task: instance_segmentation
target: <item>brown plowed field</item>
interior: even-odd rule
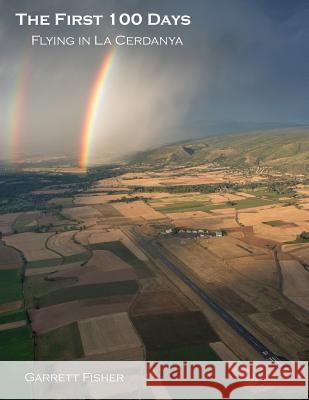
[[[156,291],[158,292],[142,293],[140,294],[135,301],[131,309],[132,315],[137,316],[157,314],[170,313],[174,313],[187,311],[187,309],[179,300],[174,294],[164,291]]]

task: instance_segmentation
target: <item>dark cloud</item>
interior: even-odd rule
[[[180,48],[134,48],[120,49],[114,74],[107,99],[108,116],[102,122],[102,131],[108,129],[108,134],[98,134],[96,142],[97,153],[117,152],[116,138],[122,143],[121,152],[138,149],[149,144],[193,136],[198,133],[189,126],[204,126],[239,121],[291,123],[308,123],[309,98],[308,93],[308,23],[309,9],[307,1],[281,0],[174,0],[170,1],[156,0],[84,1],[36,0],[0,0],[0,143],[3,156],[6,152],[9,117],[16,80],[25,55],[30,59],[30,76],[24,125],[22,147],[24,153],[71,154],[76,153],[83,119],[90,88],[104,51],[101,47],[81,48],[30,48],[29,43],[31,34],[54,35],[98,34],[103,35],[117,33],[133,35],[182,35],[185,45]],[[108,14],[112,12],[157,12],[163,14],[191,14],[193,24],[189,27],[140,27],[136,28],[85,27],[76,29],[72,27],[19,27],[14,13],[24,11],[41,14],[46,13],[63,12],[79,14]]]

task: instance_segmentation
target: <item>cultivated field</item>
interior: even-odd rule
[[[3,235],[5,235],[13,233],[13,226],[15,221],[20,214],[18,213],[11,213],[9,214],[0,214],[0,233],[1,231]]]
[[[284,294],[294,302],[305,308],[309,313],[309,271],[304,268],[298,261],[292,260],[286,260],[280,261],[283,277],[283,290]]]
[[[115,313],[117,314],[105,315],[97,318],[93,318],[81,321],[78,322],[81,338],[86,359],[91,359],[92,356],[98,356],[99,354],[101,360],[134,360],[143,359],[143,346],[129,318],[127,313]]]
[[[222,342],[216,342],[210,344],[211,348],[217,353],[221,360],[238,361],[239,359],[233,352],[230,348],[229,348]]]
[[[88,245],[92,245],[100,243],[104,243],[120,241],[126,247],[141,261],[146,261],[149,259],[145,255],[132,241],[122,230],[118,229],[100,229],[96,228],[96,229],[87,230],[79,232],[76,236],[76,240],[83,245],[87,246]]]
[[[22,300],[17,300],[19,301],[7,302],[9,303],[0,304],[0,314],[8,313],[19,309],[21,308],[23,303]]]
[[[5,331],[7,330],[19,328],[23,326],[26,326],[27,322],[28,321],[22,320],[18,321],[5,323],[0,324],[0,333],[1,331]]]
[[[183,162],[165,166],[159,162],[154,169],[138,163],[133,170],[124,165],[107,175],[98,168],[93,173],[111,178],[98,180],[89,187],[87,177],[72,186],[64,184],[54,185],[48,182],[38,190],[34,187],[32,195],[39,211],[29,211],[27,202],[19,213],[0,215],[0,322],[0,359],[73,360],[179,360],[258,359],[262,358],[222,319],[167,268],[161,259],[166,258],[179,268],[217,303],[274,352],[289,359],[305,359],[309,353],[308,303],[309,246],[302,232],[309,230],[308,186],[294,184],[295,176],[253,166],[248,169],[220,165],[215,161],[199,165],[191,164],[185,145],[179,149]],[[232,156],[227,148],[211,150],[214,160]],[[152,245],[159,253],[148,252]]]
[[[131,280],[135,280],[137,277],[133,268],[127,263],[122,260],[111,252],[103,250],[95,250],[91,258],[85,265],[69,270],[61,270],[58,272],[53,273],[49,275],[49,279],[56,281],[62,281],[66,279],[73,280],[77,283],[73,285],[89,285],[98,283]]]
[[[111,302],[109,298],[104,297],[100,297],[93,299],[81,300],[77,300],[47,307],[40,309],[30,309],[29,313],[31,321],[32,329],[38,334],[44,333],[76,321],[100,316],[108,314],[123,312],[127,312],[133,299],[131,295],[120,296]]]
[[[177,227],[189,229],[206,229],[210,230],[238,228],[238,224],[235,220],[235,217],[227,215],[228,216],[217,214],[219,215],[212,215],[216,213],[209,215],[205,214],[201,215],[198,211],[194,212],[182,212],[178,213],[168,214],[167,215],[173,222]]]
[[[110,202],[111,201],[120,200],[124,198],[128,198],[132,197],[126,194],[95,194],[97,195],[87,196],[76,196],[73,202],[77,205],[97,205]]]
[[[63,209],[62,214],[67,217],[73,220],[78,220],[83,222],[85,219],[99,217],[101,216],[100,212],[95,208],[90,206],[84,206],[80,207],[68,208]]]
[[[161,244],[167,249],[169,257],[175,262],[180,262],[183,269],[196,280],[198,284],[206,289],[207,293],[233,315],[245,321],[250,321],[258,324],[258,329],[270,337],[276,337],[277,343],[281,348],[280,352],[295,358],[299,351],[296,347],[288,346],[284,330],[282,330],[282,337],[278,335],[276,328],[272,329],[271,324],[262,324],[262,320],[258,316],[282,310],[295,316],[298,325],[291,327],[287,325],[288,318],[280,323],[285,324],[288,329],[294,331],[295,336],[300,331],[305,329],[306,314],[308,291],[308,272],[295,261],[280,260],[283,277],[283,293],[296,304],[303,307],[303,311],[284,297],[278,291],[279,279],[278,270],[271,249],[258,246],[259,242],[254,245],[238,240],[226,237],[194,240],[190,239],[162,239]],[[304,350],[309,348],[308,337],[302,340]],[[255,328],[251,326],[254,333]]]
[[[151,220],[160,219],[164,218],[164,215],[159,212],[154,210],[149,206],[142,201],[133,201],[135,202],[125,203],[114,203],[113,206],[115,208],[125,217],[133,219],[138,218],[142,218],[146,220]]]
[[[21,267],[23,263],[22,258],[19,252],[15,249],[11,247],[7,247],[1,240],[0,243],[0,271],[3,269],[14,269],[19,268]]]
[[[248,210],[241,210],[239,213],[239,220],[242,225],[253,225],[255,234],[260,237],[274,240],[282,243],[288,241],[295,240],[297,235],[301,233],[304,230],[309,230],[309,215],[308,211],[299,209],[293,206],[279,207],[281,206],[271,206],[269,207],[265,206],[263,207],[259,207]],[[275,224],[270,222],[275,221],[281,221]]]
[[[201,312],[178,312],[167,314],[157,314],[134,317],[133,321],[136,328],[146,347],[148,359],[164,360],[175,360],[186,359],[193,360],[192,356],[199,357],[195,359],[202,359],[200,357],[204,357],[208,359],[218,359],[216,355],[210,348],[208,343],[214,342],[218,340],[217,336]]]
[[[61,260],[60,256],[54,252],[46,248],[46,242],[52,234],[50,233],[36,233],[28,232],[9,236],[4,238],[7,245],[14,247],[21,251],[24,255],[27,261],[28,262],[46,260],[53,260],[57,259]]]
[[[262,255],[270,252],[257,246],[250,245],[245,242],[229,236],[227,236],[218,240],[218,238],[200,238],[198,241],[199,244],[211,252],[216,254],[221,258],[228,260],[235,258],[246,257],[254,255]]]
[[[282,250],[287,253],[288,253],[293,257],[297,259],[303,263],[303,264],[308,265],[309,263],[309,244],[303,243],[299,243],[295,244],[287,244],[282,246]]]
[[[136,316],[151,315],[155,314],[172,313],[187,311],[186,307],[179,299],[175,294],[165,291],[159,291],[142,293],[138,296],[133,305],[131,309],[132,315]]]
[[[36,306],[39,308],[47,307],[53,305],[79,300],[92,299],[105,296],[111,298],[111,302],[114,297],[126,295],[134,295],[138,290],[138,284],[133,280],[124,281],[119,281],[85,285],[70,286],[49,292],[36,299]]]
[[[25,277],[38,276],[36,275],[48,276],[48,275],[56,272],[69,270],[73,270],[81,266],[81,262],[75,262],[73,263],[69,263],[54,265],[53,266],[38,268],[40,267],[32,268],[27,268],[25,271]]]
[[[84,354],[79,331],[78,324],[75,322],[36,336],[35,356],[36,360],[49,361],[58,361],[73,360],[81,358]]]
[[[47,243],[48,248],[55,252],[60,254],[65,257],[76,256],[74,255],[85,253],[85,248],[77,244],[74,240],[74,236],[77,232],[71,231],[65,232],[53,235],[48,238]]]
[[[29,326],[22,326],[7,330],[0,331],[0,359],[4,361],[29,361],[33,360],[33,341],[32,332]]]
[[[198,174],[188,168],[184,168],[181,170],[177,169],[173,170],[156,172],[127,173],[117,178],[111,178],[99,181],[100,188],[105,187],[113,188],[137,186],[149,187],[150,186],[167,186],[171,185],[175,186],[184,185],[195,185],[219,183],[224,182],[230,179],[241,180],[246,181],[245,177],[240,173],[236,173],[232,174],[222,170],[218,171],[205,172],[201,171]],[[259,177],[255,177],[255,180],[259,180]]]

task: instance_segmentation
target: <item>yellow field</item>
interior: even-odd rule
[[[297,188],[297,192],[300,194],[307,196],[309,196],[309,186],[307,185],[298,185]]]
[[[87,263],[86,265],[76,267],[69,269],[64,269],[58,268],[57,271],[52,274],[52,278],[56,280],[68,279],[74,279],[75,281],[71,286],[82,285],[88,285],[109,282],[128,280],[136,280],[136,274],[133,268],[128,264],[111,252],[103,250],[95,250],[91,259]]]
[[[297,252],[302,250],[306,250],[309,249],[309,243],[296,243],[292,244],[285,244],[281,246],[282,251],[287,252]]]
[[[234,258],[242,257],[246,257],[250,256],[255,255],[267,254],[267,251],[256,246],[249,245],[243,241],[227,236],[219,239],[217,238],[200,238],[199,243],[210,251],[214,253],[227,260]]]
[[[9,236],[4,238],[5,242],[9,245],[14,247],[22,251],[25,257],[28,262],[42,260],[54,259],[61,258],[59,255],[50,250],[46,249],[46,242],[50,237],[53,233],[37,233],[27,232]]]
[[[240,222],[246,225],[255,225],[259,223],[276,220],[278,220],[290,223],[295,223],[299,222],[301,225],[304,221],[309,220],[309,212],[304,210],[300,210],[293,206],[288,206],[284,207],[271,205],[273,206],[266,206],[258,207],[247,209],[239,210],[239,216]]]
[[[77,205],[97,205],[105,203],[107,203],[110,201],[120,200],[123,198],[129,198],[132,196],[125,194],[102,194],[102,195],[82,196],[76,196],[74,199],[74,203]]]
[[[251,319],[261,328],[267,332],[271,333],[275,338],[279,338],[279,340],[283,349],[288,349],[289,353],[293,355],[293,359],[300,359],[299,354],[304,351],[309,349],[309,340],[301,336],[296,332],[288,327],[284,324],[271,317],[270,313],[258,313],[250,316]]]
[[[69,231],[67,232],[59,233],[52,236],[48,239],[47,244],[50,249],[55,251],[63,255],[64,256],[70,256],[78,254],[83,253],[86,251],[83,247],[77,244],[73,241],[73,237],[75,233],[74,231]]]
[[[233,201],[242,200],[246,198],[253,197],[252,195],[245,193],[240,192],[236,194],[228,193],[220,193],[210,194],[208,195],[211,201],[215,204],[225,203],[225,202],[229,201]]]
[[[254,233],[258,236],[266,239],[270,239],[282,243],[288,241],[292,241],[296,239],[297,235],[301,233],[301,232],[305,227],[305,223],[300,226],[294,226],[288,227],[281,226],[275,227],[264,224],[255,224],[253,230],[254,228]]]
[[[88,218],[95,217],[101,217],[101,213],[95,208],[90,206],[81,206],[83,207],[67,208],[66,208],[62,210],[62,214],[74,220],[80,220],[82,221]]]
[[[3,235],[9,234],[13,232],[12,227],[12,225],[19,215],[21,215],[21,213],[11,213],[9,214],[1,214],[0,217],[0,233],[1,231]]]
[[[119,229],[105,229],[91,229],[79,232],[76,236],[76,240],[83,245],[86,245],[100,243],[116,241],[120,241],[139,259],[143,261],[147,261],[148,259],[146,255],[134,244],[130,238],[128,238],[126,234]]]
[[[166,214],[177,226],[190,229],[203,229],[216,230],[233,228],[237,228],[238,225],[234,217],[227,215],[212,215],[205,213],[201,211],[195,211],[193,212],[187,212]]]
[[[254,256],[237,258],[228,261],[228,264],[245,277],[256,282],[271,286],[276,288],[277,284],[277,271],[274,259],[273,259],[272,255],[268,254],[270,255]]]
[[[309,272],[298,262],[294,260],[288,260],[284,261],[280,261],[283,277],[283,288],[284,294],[294,302],[298,304],[302,307],[309,311]]]
[[[253,226],[254,234],[260,237],[283,243],[284,242],[295,240],[300,233],[305,230],[309,230],[309,212],[305,210],[299,209],[293,206],[287,206],[285,207],[272,205],[274,206],[269,206],[257,207],[249,209],[239,210],[238,215],[240,223],[246,226]],[[272,221],[279,221],[280,225],[273,226],[268,223]]]
[[[295,257],[302,262],[308,265],[309,261],[309,243],[298,243],[296,244],[287,244],[282,246],[282,251],[290,253],[293,257]]]
[[[103,250],[94,250],[93,255],[84,267],[81,267],[86,270],[91,267],[96,267],[105,272],[111,271],[115,271],[125,269],[131,269],[132,267],[127,263],[118,257],[113,253],[109,251]]]
[[[142,201],[133,201],[135,202],[127,203],[114,203],[113,206],[116,209],[125,217],[133,219],[136,218],[142,218],[146,220],[164,219],[165,217],[164,215],[157,211],[153,209],[148,205]]]
[[[38,309],[32,309],[28,311],[31,319],[31,325],[33,330],[37,333],[43,333],[77,321],[97,317],[104,315],[128,311],[132,300],[132,296],[126,296],[123,300],[115,303],[107,303],[104,298],[91,299],[85,300],[77,300]]]
[[[297,257],[303,262],[307,264],[309,263],[309,245],[308,247],[299,249],[298,251],[294,253],[296,257]]]
[[[274,288],[276,281],[274,263],[270,256],[264,255],[260,256],[242,257],[226,260],[222,258],[219,249],[216,254],[208,250],[191,239],[181,240],[177,239],[161,240],[163,246],[186,265],[189,273],[193,273],[196,277],[200,285],[207,284],[207,291],[211,290],[211,294],[223,302],[225,307],[232,307],[233,312],[240,312],[241,300],[245,305],[245,309],[249,309],[248,304],[261,311],[272,311],[278,308],[282,307],[282,298]],[[239,297],[237,306],[232,304],[229,298],[229,294],[231,290]],[[215,238],[220,242],[222,238]]]
[[[78,322],[81,338],[85,355],[87,356],[100,355],[102,360],[109,360],[113,353],[117,353],[119,360],[130,359],[130,351],[128,355],[128,350],[138,352],[140,359],[143,359],[143,346],[129,318],[127,313],[119,313],[117,314],[107,315]]]

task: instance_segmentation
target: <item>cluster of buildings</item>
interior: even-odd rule
[[[220,230],[213,230],[215,231],[204,229],[195,229],[197,230],[191,229],[172,228],[168,228],[161,232],[162,235],[181,234],[188,236],[187,235],[195,237],[211,237],[209,236],[216,237],[222,237],[224,236],[224,232]]]

